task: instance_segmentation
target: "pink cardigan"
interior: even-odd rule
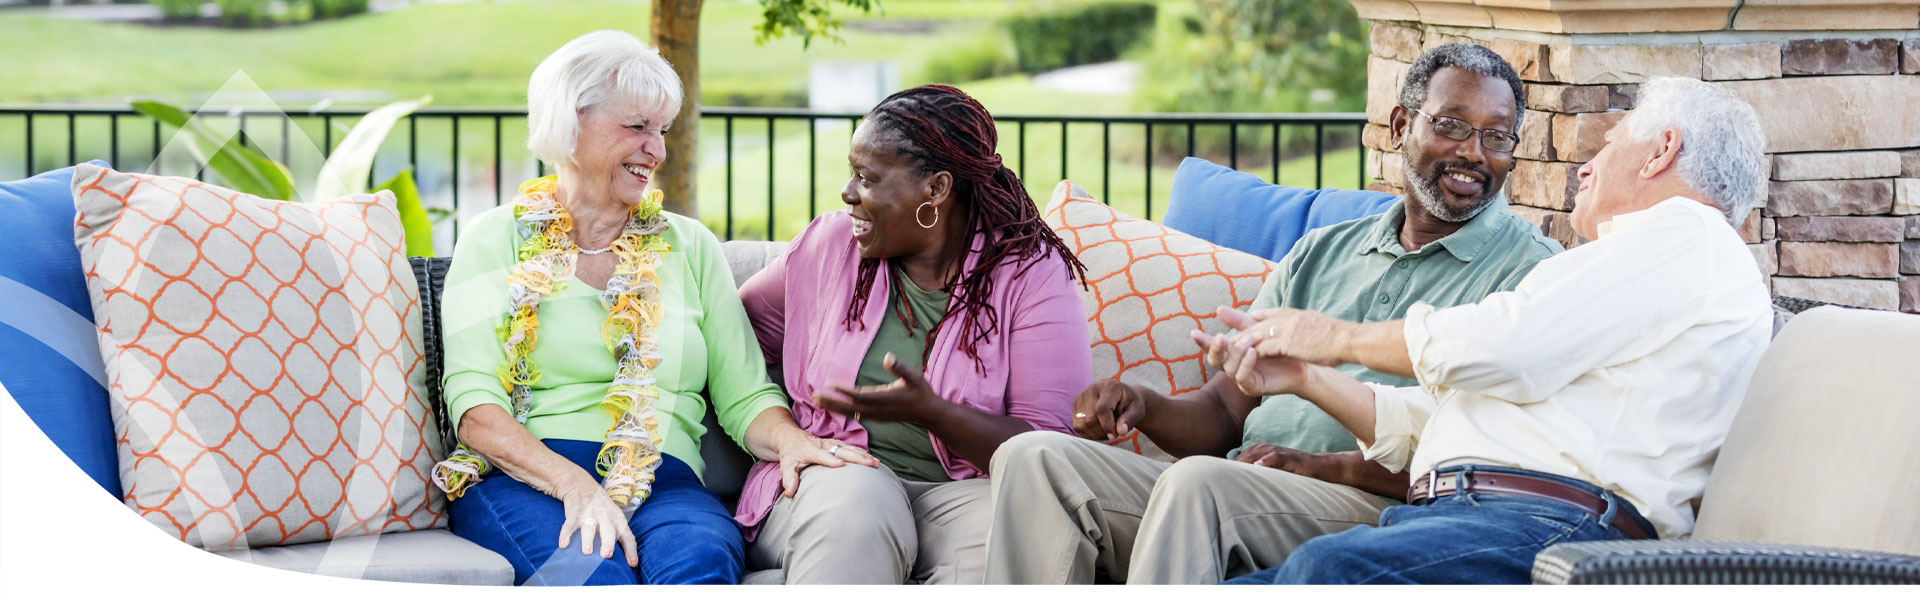
[[[817,217],[788,248],[742,286],[739,293],[767,360],[781,364],[797,425],[811,433],[866,448],[866,430],[847,417],[820,410],[809,399],[830,382],[852,384],[886,310],[890,275],[886,268],[877,273],[859,325],[850,330],[841,323],[852,300],[860,260],[847,212],[838,211]],[[976,345],[985,373],[977,372],[974,360],[958,350],[958,326],[942,327],[927,360],[926,378],[940,397],[992,414],[1018,417],[1039,430],[1070,431],[1073,399],[1091,383],[1091,360],[1086,315],[1065,261],[1050,252],[1023,274],[1016,275],[1032,258],[1002,264],[994,270],[990,304],[1000,317],[996,331]],[[737,506],[736,517],[752,537],[780,494],[778,463],[762,461],[750,471]],[[957,480],[985,476],[984,465],[975,465],[950,452],[938,437],[932,437],[932,447],[949,476]],[[962,269],[974,270],[986,237],[976,236]]]

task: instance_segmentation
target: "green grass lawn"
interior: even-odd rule
[[[645,37],[650,9],[646,3],[597,0],[543,0],[536,2],[434,4],[284,28],[240,30],[99,23],[0,10],[0,103],[120,103],[131,97],[190,102],[215,89],[241,69],[268,92],[306,92],[323,97],[327,91],[372,92],[398,98],[433,94],[441,106],[522,106],[527,77],[541,58],[576,36],[595,29],[623,29]],[[998,0],[886,0],[883,15],[866,16],[842,6],[834,11],[848,21],[843,44],[817,39],[806,49],[792,36],[756,46],[752,26],[760,20],[758,3],[714,0],[705,4],[702,19],[702,82],[707,92],[804,92],[809,60],[884,58],[901,62],[903,78],[913,80],[924,61],[954,41],[982,34],[996,18],[1020,9],[1021,3]],[[865,30],[859,24],[872,19],[933,21],[940,25],[931,33],[884,33]],[[1056,5],[1086,0],[1054,0]]]

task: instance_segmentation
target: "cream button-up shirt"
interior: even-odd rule
[[[1418,304],[1407,313],[1404,331],[1419,387],[1394,388],[1372,384],[1377,412],[1375,440],[1364,455],[1413,478],[1437,468],[1465,464],[1484,464],[1534,470],[1588,481],[1625,497],[1668,539],[1688,535],[1713,462],[1771,334],[1771,301],[1750,252],[1717,209],[1677,196],[1643,210],[1616,216],[1595,241],[1542,261],[1513,291],[1492,294],[1480,302],[1441,310]]]

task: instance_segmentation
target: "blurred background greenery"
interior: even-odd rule
[[[998,114],[1051,114],[1355,112],[1365,109],[1367,27],[1346,0],[882,0],[873,14],[834,7],[845,26],[837,41],[784,38],[755,43],[762,7],[754,0],[707,0],[701,23],[702,102],[705,106],[807,107],[809,63],[827,59],[896,62],[902,87],[935,82],[956,84]],[[142,20],[75,18],[74,13],[15,6],[0,7],[0,103],[112,105],[148,98],[192,106],[242,71],[291,114],[316,105],[367,106],[431,94],[436,107],[523,107],[527,77],[540,58],[584,31],[616,27],[645,37],[650,9],[645,2],[590,0],[407,3],[395,0],[217,0],[223,18],[192,0],[150,0],[163,9]],[[769,146],[764,121],[736,121],[730,164],[720,122],[708,120],[701,131],[700,217],[720,228],[731,171],[737,237],[766,237],[767,152],[776,154],[774,237],[790,236],[814,213],[835,209],[845,174],[845,126],[827,123],[816,128],[814,185],[808,186],[806,125],[782,122]],[[1058,126],[1032,126],[1023,141],[1013,127],[1003,127],[1002,151],[1040,203],[1058,180],[1069,175],[1125,210],[1142,211],[1147,197],[1163,210],[1166,189],[1187,141],[1185,128],[1155,128],[1152,164],[1146,160],[1145,130],[1138,125],[1076,125],[1063,136]],[[1233,137],[1223,125],[1197,128],[1194,153],[1224,164],[1236,152],[1242,169],[1270,179],[1277,158],[1281,183],[1313,184],[1312,127],[1285,127],[1277,154],[1266,127],[1244,127]],[[456,185],[463,198],[491,198],[533,171],[516,122],[502,131],[499,174],[480,163],[463,169],[456,181],[444,166],[416,165],[428,206],[452,206],[426,189]],[[1361,171],[1357,132],[1328,130],[1319,174],[1328,187],[1355,187]],[[1089,64],[1126,65],[1129,80],[1118,92],[1049,84],[1049,72]],[[473,124],[459,135],[460,155],[491,162],[494,145],[489,127]],[[41,127],[35,162],[51,169],[65,158],[62,128]],[[422,125],[420,156],[448,154],[449,127],[436,123]],[[374,169],[381,178],[408,166],[387,155],[408,136],[396,131]],[[19,169],[21,148],[0,147],[0,179]],[[20,118],[0,118],[0,140],[19,139]],[[75,133],[82,148],[102,142],[90,124]],[[321,138],[318,124],[299,124],[313,139]]]

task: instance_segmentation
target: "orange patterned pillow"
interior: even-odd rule
[[[1274,263],[1121,213],[1091,198],[1086,191],[1069,180],[1058,183],[1044,212],[1046,221],[1085,265],[1090,289],[1081,292],[1089,318],[1094,377],[1143,385],[1165,394],[1180,394],[1201,388],[1210,375],[1199,348],[1188,334],[1197,327],[1216,334],[1228,330],[1213,314],[1219,306],[1250,307]]]
[[[123,173],[81,164],[75,174],[76,235],[106,366],[125,502],[149,521],[188,543],[212,550],[270,546],[443,526],[445,502],[430,493],[429,475],[440,443],[426,403],[421,308],[393,198],[385,192],[311,204],[267,200],[183,178]]]

